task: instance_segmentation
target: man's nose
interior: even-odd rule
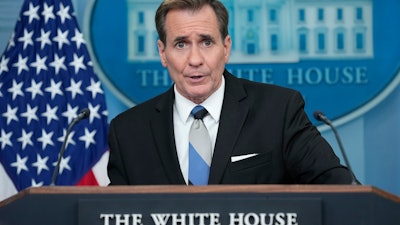
[[[194,66],[198,66],[202,65],[204,58],[200,48],[197,46],[195,45],[194,44],[189,53],[189,60],[188,58],[189,65]]]

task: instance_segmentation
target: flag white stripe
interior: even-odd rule
[[[12,181],[6,173],[1,163],[0,164],[0,201],[2,201],[7,198],[17,193],[17,190],[14,185]]]
[[[93,173],[96,179],[99,186],[107,186],[110,182],[110,181],[107,174],[107,167],[109,156],[109,151],[106,151],[101,158],[92,168]]]

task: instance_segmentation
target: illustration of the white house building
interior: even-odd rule
[[[247,63],[288,62],[295,62],[306,59],[323,59],[368,58],[373,57],[373,23],[372,0],[221,0],[228,9],[230,17],[229,30],[233,43],[231,54],[230,63]],[[154,23],[155,9],[160,5],[160,0],[127,0],[128,17],[128,61],[135,62],[159,60],[157,49],[157,34]]]

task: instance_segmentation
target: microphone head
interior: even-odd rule
[[[90,114],[90,110],[87,108],[85,108],[81,110],[79,114],[82,120],[83,119],[88,118]]]
[[[321,111],[317,110],[315,111],[314,111],[313,115],[316,120],[321,121],[322,121],[322,116],[324,116],[324,115]]]

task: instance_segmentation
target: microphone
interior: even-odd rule
[[[90,110],[87,108],[83,108],[85,109],[82,109],[78,115],[74,120],[75,121],[77,121],[75,123],[79,122],[80,120],[88,118],[90,114]]]
[[[336,140],[338,144],[343,157],[346,165],[348,168],[352,176],[352,183],[350,184],[360,184],[356,179],[352,170],[345,151],[341,140],[337,131],[335,127],[332,123],[324,114],[324,113],[318,110],[316,110],[313,114],[313,115],[316,120],[324,122],[327,125],[331,128],[334,133]]]
[[[90,110],[87,108],[83,108],[77,116],[71,123],[68,128],[65,135],[64,140],[61,147],[57,163],[56,164],[53,174],[50,186],[55,186],[56,179],[59,172],[61,160],[63,155],[66,148],[68,137],[73,127],[80,121],[89,117],[90,113]]]

